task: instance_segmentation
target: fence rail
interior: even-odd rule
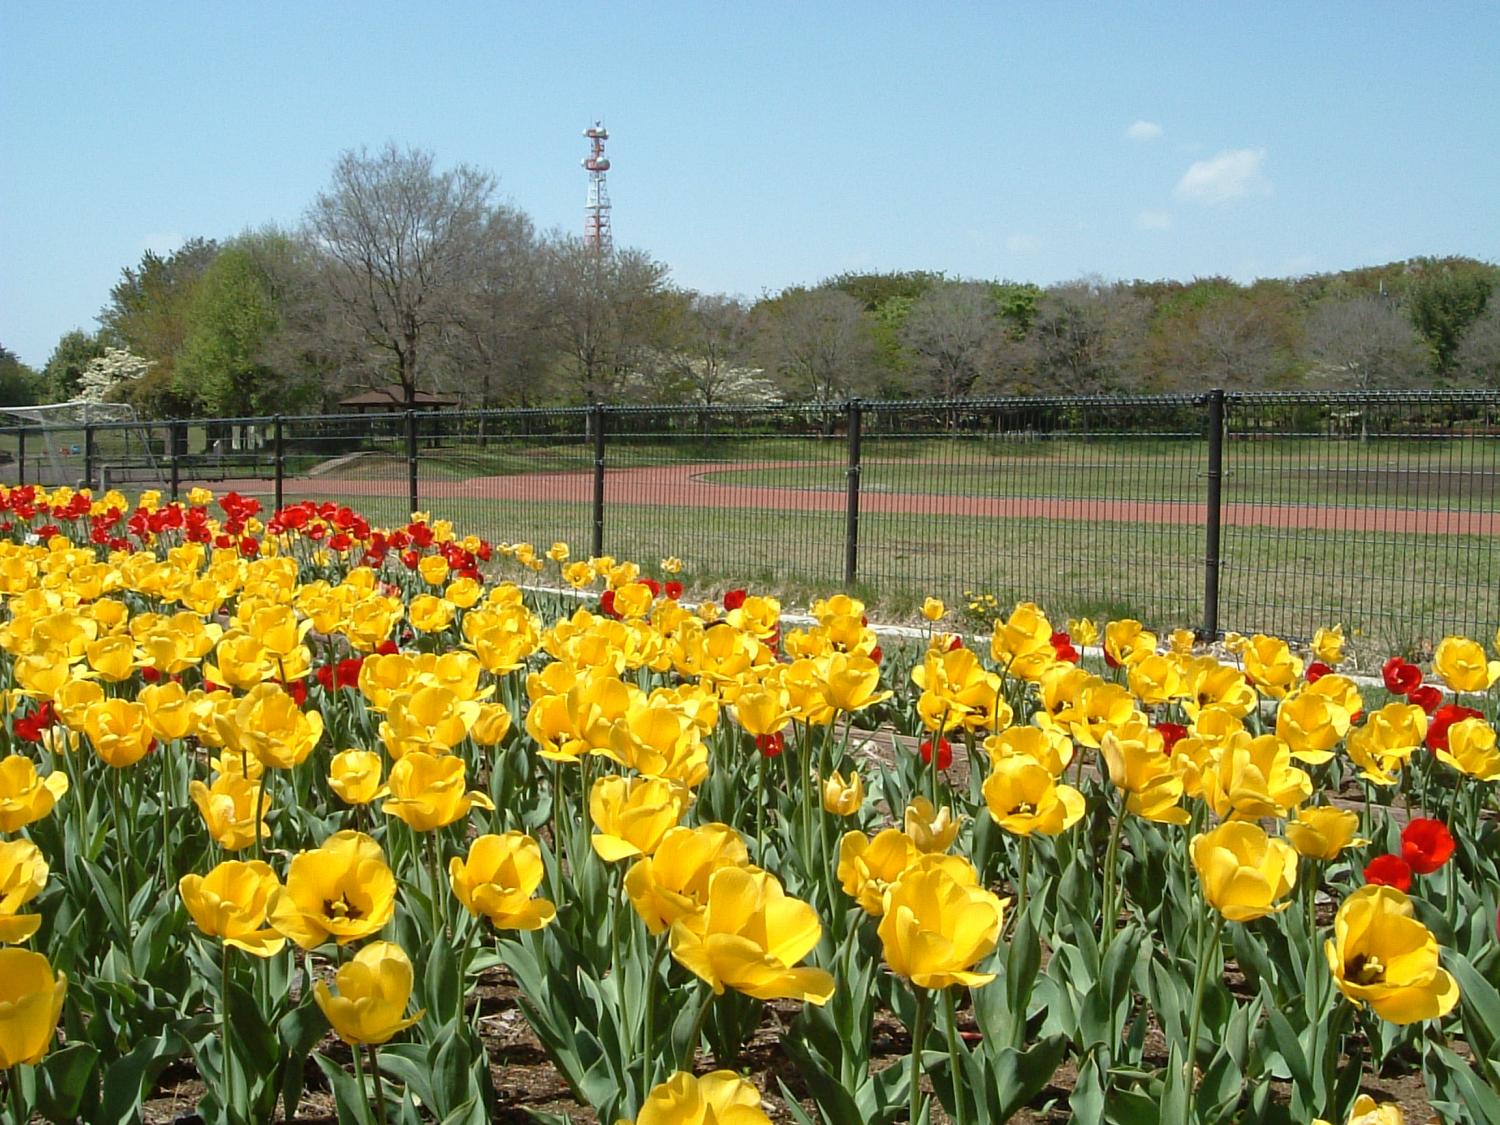
[[[1336,620],[1363,632],[1372,648],[1419,650],[1451,630],[1484,636],[1500,618],[1500,392],[1236,393],[1198,395],[823,403],[764,406],[621,406],[115,422],[0,428],[0,472],[6,480],[180,492],[199,482],[259,495],[272,505],[308,498],[351,504],[388,523],[419,509],[499,541],[567,542],[649,563],[669,553],[683,558],[701,585],[748,582],[796,596],[853,585],[894,613],[910,610],[926,593],[961,602],[969,591],[1004,601],[1034,597],[1054,613],[1132,614],[1164,626],[1191,625],[1206,635],[1263,630],[1301,637]]]

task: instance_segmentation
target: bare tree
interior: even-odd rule
[[[924,391],[943,398],[957,398],[969,394],[994,364],[1004,331],[990,285],[970,282],[939,283],[914,301],[900,329],[900,341],[912,355]]]
[[[1455,367],[1465,384],[1485,388],[1500,389],[1500,302],[1492,299],[1483,313],[1469,325],[1457,350]]]
[[[757,381],[749,360],[753,336],[749,311],[740,300],[725,295],[689,293],[674,316],[672,351],[668,361],[676,376],[697,404],[709,407],[743,399]]]
[[[304,218],[308,235],[323,254],[323,289],[341,317],[369,346],[390,358],[408,406],[413,404],[431,338],[459,320],[466,295],[478,274],[495,181],[489,174],[465,165],[437,173],[431,152],[388,145],[378,153],[345,151],[336,163],[330,188],[317,196]]]
[[[624,249],[603,255],[572,236],[553,235],[545,251],[543,288],[550,319],[549,334],[561,359],[561,373],[575,401],[594,402],[617,398],[643,366],[657,361],[668,318],[667,267],[639,249]]]
[[[1049,287],[1038,300],[1028,333],[1018,341],[1005,336],[999,341],[996,383],[1000,389],[1017,393],[1090,394],[1135,387],[1140,380],[1137,358],[1142,344],[1151,307],[1124,287],[1093,280],[1082,280]]]
[[[1306,352],[1319,366],[1319,372],[1340,389],[1367,390],[1408,386],[1424,374],[1426,357],[1406,312],[1395,301],[1373,294],[1360,294],[1342,299],[1326,299],[1313,308],[1306,325]]]
[[[870,379],[874,362],[874,343],[866,315],[858,300],[842,292],[828,289],[806,290],[789,290],[758,309],[758,345],[766,369],[788,398],[831,403],[862,390]]]

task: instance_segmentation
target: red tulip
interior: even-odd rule
[[[1412,870],[1405,860],[1392,854],[1375,857],[1365,868],[1364,874],[1367,884],[1391,886],[1405,893],[1411,888]]]
[[[1402,857],[1414,872],[1425,875],[1437,871],[1452,855],[1455,845],[1454,839],[1444,824],[1438,820],[1426,818],[1418,818],[1411,820],[1401,834]]]

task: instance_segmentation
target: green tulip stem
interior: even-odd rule
[[[234,1105],[233,1078],[233,1053],[231,1043],[231,1022],[229,1013],[230,997],[230,948],[227,943],[221,943],[221,987],[220,1000],[223,1100],[224,1109],[228,1112]]]
[[[377,1049],[374,1044],[368,1044],[366,1048],[369,1056],[369,1064],[373,1077],[374,1093],[374,1101],[377,1119],[380,1125],[387,1125],[387,1111],[383,1080],[379,1064]],[[353,1052],[358,1056],[358,1047]]]
[[[431,891],[430,900],[434,940],[446,935],[447,926],[444,917],[443,903],[440,892],[441,884],[440,874],[441,868],[437,835],[439,830],[435,829],[427,833],[426,847]]]
[[[130,897],[128,886],[126,840],[132,836],[126,827],[122,806],[123,770],[110,765],[109,770],[110,777],[108,786],[114,821],[112,834],[115,842],[116,860],[116,876],[120,897],[125,930],[121,937],[128,942],[130,927],[129,919]]]
[[[22,1125],[29,1120],[30,1116],[26,1109],[21,1088],[21,1064],[17,1064],[8,1068],[7,1072],[8,1092],[8,1100],[12,1107],[11,1112],[13,1119],[18,1125]]]
[[[1457,920],[1458,872],[1458,855],[1456,847],[1454,853],[1446,861],[1447,873],[1446,917],[1450,927],[1456,926]],[[1464,782],[1465,775],[1460,773],[1455,776],[1452,796],[1449,804],[1446,824],[1451,832]]]
[[[1031,835],[1021,836],[1019,847],[1020,854],[1016,888],[1017,896],[1014,917],[1018,920],[1024,914],[1027,906],[1028,880],[1031,855]]]
[[[929,997],[926,989],[913,986],[915,1009],[911,1030],[912,1040],[910,1059],[909,1120],[913,1125],[920,1123],[923,1102],[920,1085],[922,1069],[921,1056],[925,1034]]]
[[[171,840],[171,825],[174,818],[167,810],[175,808],[175,798],[171,762],[171,747],[175,744],[170,741],[161,744],[160,751],[161,759],[161,816],[162,838],[162,862],[164,883],[168,886],[174,886]]]
[[[1115,934],[1118,909],[1116,902],[1116,870],[1120,839],[1126,812],[1122,805],[1114,819],[1104,861],[1103,910],[1101,942],[1102,949],[1107,951]]]
[[[687,1057],[677,1069],[693,1070],[699,1044],[702,1038],[709,1011],[716,995],[709,986],[703,985],[703,998],[687,1043]]]
[[[1211,952],[1217,948],[1224,922],[1224,916],[1215,911],[1213,924],[1208,940],[1199,942],[1199,961],[1195,978],[1184,1068],[1185,1099],[1184,1104],[1184,1125],[1190,1125],[1192,1118],[1192,1094],[1196,1070],[1196,1054],[1209,966],[1212,960]]]
[[[963,1081],[962,1058],[957,1027],[956,1006],[952,988],[943,989],[944,1009],[947,1039],[950,1062],[950,1079],[952,1083],[955,1120],[956,1125],[968,1125],[966,1100],[964,1095],[965,1085]]]
[[[354,1071],[356,1082],[359,1088],[363,1109],[361,1116],[362,1121],[368,1125],[369,1119],[369,1102],[370,1094],[367,1089],[363,1063],[360,1049],[358,1045],[353,1045],[351,1051]]]
[[[668,938],[665,932],[657,936],[654,950],[644,987],[644,1033],[642,1053],[642,1100],[651,1091],[655,1080],[654,1022],[656,990],[660,967],[668,946]]]
[[[264,797],[267,773],[267,768],[263,766],[256,788],[254,813],[255,821],[254,839],[255,845],[255,854],[257,859],[264,860],[264,846],[262,838],[264,823]]]

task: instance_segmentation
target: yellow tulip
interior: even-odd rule
[[[413,752],[405,755],[392,767],[387,784],[390,795],[381,807],[386,814],[398,817],[416,831],[428,831],[454,823],[467,815],[474,805],[493,812],[494,805],[488,796],[478,791],[465,791],[466,763],[462,758],[451,755],[437,756],[422,752]]]
[[[1290,902],[1277,902],[1289,894],[1295,882],[1297,861],[1294,849],[1283,841],[1269,837],[1257,824],[1240,821],[1226,822],[1212,831],[1195,836],[1191,843],[1192,861],[1202,881],[1205,897],[1211,906],[1230,921],[1245,922],[1285,909]]]
[[[418,572],[425,582],[434,586],[442,585],[449,573],[450,568],[446,559],[441,554],[434,554],[423,557],[418,563]]]
[[[922,604],[921,611],[923,617],[930,622],[938,622],[946,613],[946,608],[943,602],[937,598],[927,597]]]
[[[429,594],[422,594],[413,598],[408,609],[408,619],[414,629],[421,633],[440,633],[451,625],[457,608],[444,600]]]
[[[341,751],[331,759],[328,779],[330,786],[336,795],[348,805],[366,805],[387,792],[381,782],[383,764],[380,755],[372,751],[353,748]]]
[[[195,779],[189,783],[189,793],[200,812],[208,832],[221,847],[228,851],[239,851],[254,843],[258,822],[262,839],[269,836],[271,829],[264,823],[273,799],[254,781],[242,775],[222,774],[209,785]],[[260,808],[258,818],[255,799],[260,792]]]
[[[179,880],[179,892],[188,911],[198,929],[208,936],[221,939],[225,944],[264,958],[280,953],[287,939],[267,924],[267,909],[272,897],[282,887],[273,870],[264,862],[231,860],[220,863],[205,876],[190,873]]]
[[[1266,694],[1275,698],[1282,698],[1295,688],[1303,672],[1303,661],[1293,654],[1284,640],[1260,634],[1252,636],[1244,654],[1244,669],[1250,681]]]
[[[129,678],[136,669],[136,650],[134,640],[127,634],[113,634],[101,638],[89,644],[86,649],[89,666],[105,681],[117,683]]]
[[[922,853],[907,833],[895,828],[886,828],[871,838],[858,831],[847,832],[841,839],[836,873],[842,888],[869,914],[877,917],[883,914],[885,892]]]
[[[1324,694],[1309,690],[1302,690],[1286,696],[1278,707],[1276,733],[1286,743],[1295,758],[1313,765],[1325,763],[1333,757],[1333,750],[1349,731],[1351,722],[1350,712]]]
[[[1394,1102],[1376,1103],[1372,1097],[1366,1094],[1360,1094],[1355,1101],[1346,1125],[1405,1125],[1405,1116],[1399,1104]],[[1325,1119],[1314,1119],[1312,1125],[1333,1125]]]
[[[1179,662],[1175,657],[1162,654],[1148,653],[1135,660],[1129,665],[1127,677],[1130,690],[1143,706],[1162,706],[1184,695],[1189,689],[1184,680]]]
[[[862,776],[856,771],[852,770],[847,781],[840,772],[836,771],[824,781],[822,788],[823,807],[828,813],[842,817],[852,816],[859,812],[864,803],[865,789]]]
[[[1496,730],[1481,718],[1469,718],[1453,724],[1448,731],[1448,748],[1436,750],[1436,755],[1440,760],[1465,774],[1487,782],[1500,780],[1500,753],[1497,749]]]
[[[1017,677],[1028,682],[1036,682],[1057,660],[1055,651],[1051,644],[1052,627],[1042,610],[1032,602],[1017,603],[1006,620],[996,620],[991,639],[990,651],[992,660],[1004,675]]]
[[[1445,1016],[1459,1001],[1459,988],[1453,978],[1439,966],[1439,948],[1431,932],[1418,919],[1408,896],[1389,886],[1367,885],[1355,891],[1341,904],[1335,919],[1334,936],[1325,942],[1325,953],[1337,987],[1357,1005],[1369,1004],[1375,1013],[1391,1023],[1405,1024]]]
[[[136,700],[144,706],[147,721],[155,737],[163,741],[171,741],[183,738],[197,726],[197,718],[193,700],[180,683],[168,680],[142,687]]]
[[[1189,718],[1196,719],[1204,708],[1215,708],[1227,712],[1235,718],[1243,718],[1256,706],[1257,694],[1238,668],[1220,662],[1211,655],[1192,659],[1185,671],[1188,691],[1182,705]]]
[[[372,935],[385,926],[394,913],[396,882],[379,845],[366,834],[346,830],[335,834],[317,849],[301,852],[292,858],[285,887],[274,892],[267,913],[272,926],[306,950],[313,949],[330,939],[344,945]]]
[[[54,706],[59,719],[72,730],[82,732],[89,707],[104,700],[104,690],[96,681],[84,679],[71,679],[61,686],[53,697]]]
[[[973,966],[990,954],[997,944],[1006,903],[977,884],[977,874],[968,862],[957,857],[932,855],[919,858],[885,893],[884,914],[878,928],[886,963],[893,971],[919,987],[935,989],[956,985],[978,988],[994,979],[994,974],[973,971]]]
[[[665,697],[654,696],[650,699],[635,698],[623,719],[609,726],[604,745],[594,747],[600,752],[646,776],[663,778],[693,787],[701,783],[709,774],[708,750],[697,727]],[[597,737],[589,733],[587,741],[594,742]]]
[[[44,955],[20,949],[0,948],[0,1070],[26,1064],[35,1065],[46,1055],[53,1042],[67,987],[67,976],[60,972],[54,977],[50,963]]]
[[[1335,859],[1345,848],[1364,845],[1369,842],[1356,837],[1360,820],[1353,810],[1341,810],[1325,806],[1311,806],[1300,809],[1295,820],[1286,825],[1286,837],[1302,857],[1326,862]]]
[[[950,806],[938,808],[925,796],[916,796],[903,812],[903,830],[918,850],[924,853],[946,852],[956,838],[960,825],[960,819],[954,816]]]
[[[594,850],[606,863],[651,854],[656,851],[666,833],[676,826],[692,799],[691,791],[683,784],[660,778],[630,778],[606,774],[596,779],[590,792],[589,807],[595,831],[590,840]]]
[[[1290,749],[1277,735],[1254,736],[1242,731],[1231,736],[1206,762],[1198,779],[1199,795],[1220,819],[1255,820],[1266,817],[1286,817],[1291,809],[1305,802],[1312,794],[1312,780],[1307,773],[1292,764]]]
[[[322,715],[316,711],[301,711],[292,696],[277,684],[263,683],[256,686],[238,703],[231,715],[216,712],[215,721],[224,744],[254,755],[266,767],[290,770],[305,760],[322,738],[324,727]]]
[[[465,738],[479,715],[479,702],[461,699],[457,693],[445,686],[423,686],[414,691],[395,694],[390,701],[386,718],[379,726],[380,737],[393,758],[398,760],[410,753],[445,754]]]
[[[1342,662],[1345,639],[1342,625],[1335,625],[1330,628],[1319,628],[1314,634],[1311,646],[1313,654],[1317,660],[1331,667],[1335,667]]]
[[[775,877],[763,871],[738,866],[721,868],[710,876],[703,911],[682,916],[672,924],[670,946],[673,957],[721,995],[728,987],[762,1000],[793,998],[822,1005],[834,992],[834,978],[824,969],[794,966],[816,946],[822,934],[822,926],[811,904],[787,895]]]
[[[478,704],[478,712],[469,733],[474,742],[480,746],[496,746],[502,741],[511,729],[512,719],[510,708],[503,703],[486,702]]]
[[[1120,666],[1127,666],[1140,658],[1155,652],[1158,644],[1158,636],[1144,629],[1140,621],[1131,618],[1107,622],[1104,635],[1104,649],[1107,656]]]
[[[243,691],[247,691],[278,675],[277,655],[249,633],[232,631],[223,635],[215,651],[215,661],[204,666],[204,677],[211,682]]]
[[[37,896],[46,885],[49,875],[49,867],[40,850],[29,839],[0,841],[0,943],[13,944],[28,940],[39,929],[42,915],[21,913],[21,908]]]
[[[359,950],[351,961],[340,966],[335,975],[336,995],[323,980],[314,985],[314,999],[339,1037],[352,1046],[383,1044],[394,1035],[418,1022],[425,1013],[425,1008],[410,1017],[405,1016],[414,981],[413,967],[405,952],[397,944],[381,941],[372,943]]]
[[[1033,761],[1042,766],[1055,777],[1060,777],[1073,758],[1074,745],[1071,739],[1054,727],[1027,726],[1011,728],[985,739],[983,746],[993,764],[1006,757],[1021,757]]]
[[[119,769],[127,768],[142,759],[153,745],[152,733],[144,705],[121,698],[113,698],[91,705],[85,716],[84,731],[88,736],[98,757],[112,767]]]
[[[34,763],[24,756],[12,754],[0,760],[0,832],[11,833],[48,815],[69,789],[68,777],[60,771],[53,771],[44,778],[37,774]]]
[[[1067,619],[1067,629],[1074,644],[1081,648],[1093,646],[1098,642],[1100,635],[1096,624],[1091,618]]]
[[[1188,812],[1177,805],[1184,793],[1183,780],[1174,770],[1171,758],[1165,754],[1160,733],[1141,723],[1127,729],[1127,737],[1110,731],[1103,736],[1100,748],[1111,781],[1126,793],[1126,809],[1145,819],[1161,823],[1186,824],[1190,819]]]
[[[1050,771],[1028,757],[1012,756],[996,760],[983,785],[983,795],[991,816],[1003,829],[1017,835],[1057,835],[1076,823],[1086,810],[1083,795],[1072,787],[1058,783]]]
[[[835,653],[828,660],[823,672],[823,690],[828,703],[835,710],[852,713],[865,709],[890,697],[892,692],[879,690],[880,666],[867,657]]]
[[[666,1081],[654,1087],[647,1096],[637,1117],[633,1119],[619,1119],[614,1125],[771,1125],[770,1119],[761,1109],[761,1095],[752,1084],[730,1070],[720,1070],[698,1077],[686,1072],[677,1072]]]
[[[1424,743],[1428,727],[1428,717],[1420,706],[1394,701],[1368,716],[1365,723],[1350,732],[1346,744],[1349,757],[1360,768],[1362,777],[1386,787],[1397,783],[1396,773]]]
[[[706,901],[710,876],[721,867],[748,865],[748,851],[741,835],[726,824],[712,823],[697,828],[677,827],[667,832],[654,854],[636,861],[626,873],[624,884],[632,905],[652,935],[660,934],[683,916],[698,912]]]
[[[1474,693],[1485,692],[1500,679],[1500,660],[1487,660],[1487,654],[1478,642],[1459,636],[1448,636],[1438,643],[1433,655],[1433,669],[1450,689],[1459,693]]]
[[[555,905],[548,900],[533,897],[545,874],[540,848],[534,839],[517,830],[500,835],[481,835],[474,840],[465,859],[451,858],[449,866],[450,882],[456,897],[473,916],[487,918],[497,930],[538,930],[552,922],[556,915]]]

